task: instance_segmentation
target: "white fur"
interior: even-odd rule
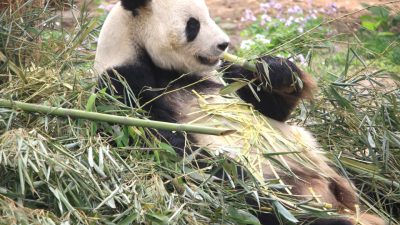
[[[197,55],[208,57],[220,57],[224,53],[216,47],[223,42],[229,42],[229,38],[215,23],[210,16],[204,0],[189,1],[187,0],[153,0],[146,9],[141,10],[141,15],[135,17],[118,3],[113,9],[104,24],[99,39],[99,47],[96,54],[95,64],[95,68],[98,73],[104,72],[104,70],[117,65],[122,65],[136,61],[136,47],[144,47],[150,55],[156,65],[165,69],[173,69],[183,72],[193,72],[210,71],[214,69],[217,65],[210,66],[201,64],[196,58]],[[194,41],[188,43],[185,34],[186,22],[191,16],[200,21],[201,28],[199,33]]]
[[[99,37],[98,44],[97,52],[96,53],[94,69],[99,74],[112,67],[126,64],[130,62],[134,62],[136,58],[135,39],[134,32],[132,32],[131,24],[133,27],[133,22],[131,13],[123,9],[119,2],[113,9],[108,16],[104,24]]]
[[[186,0],[154,0],[152,4],[152,16],[147,27],[149,34],[145,34],[145,46],[151,56],[158,66],[167,69],[175,69],[184,72],[191,72],[210,71],[215,67],[206,66],[199,63],[194,56],[198,55],[219,57],[223,52],[217,49],[217,45],[224,42],[229,42],[229,38],[215,23],[210,16],[206,5],[203,0],[190,1]],[[191,16],[200,21],[201,26],[199,34],[193,42],[187,43],[185,32],[186,22]],[[157,30],[157,35],[152,35]]]

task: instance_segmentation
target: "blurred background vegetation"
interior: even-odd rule
[[[229,182],[215,179],[216,170],[199,169],[194,158],[179,158],[167,143],[156,139],[147,129],[28,113],[0,107],[0,218],[0,224],[129,224],[133,223],[160,224],[176,223],[183,224],[258,224],[245,202],[245,196],[257,196],[259,201],[271,206],[262,210],[276,210],[285,222],[305,214],[327,216],[328,212],[311,208],[290,208],[285,204],[277,203],[265,196],[257,195],[257,185],[252,181],[232,178]],[[253,1],[240,3],[241,15],[229,14],[229,7],[235,7],[235,1],[208,1],[219,24],[230,33],[234,41],[233,52],[248,59],[265,54],[287,56],[300,65],[318,81],[320,90],[313,102],[303,102],[289,122],[310,128],[341,172],[355,182],[365,207],[389,219],[392,224],[399,224],[400,216],[400,13],[399,3],[369,6],[365,5],[350,11],[335,3],[321,4],[268,1]],[[92,67],[99,29],[114,2],[93,1],[88,4],[63,0],[3,0],[0,4],[0,98],[45,105],[145,118],[145,113],[125,106],[103,92],[92,94],[94,84]],[[230,170],[230,162],[220,156],[208,160],[211,168]],[[227,11],[221,11],[222,3],[227,5]],[[280,190],[275,183],[270,188]],[[114,147],[109,145],[110,140],[116,143]],[[246,187],[239,191],[236,186]],[[287,200],[299,205],[295,200]]]

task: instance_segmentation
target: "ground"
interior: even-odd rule
[[[260,3],[265,2],[269,2],[264,0],[206,0],[211,12],[212,16],[230,20],[239,20],[244,10],[250,8],[254,9],[258,7]],[[342,0],[338,1],[316,0],[280,0],[278,2],[285,6],[289,6],[298,5],[304,7],[323,7],[335,2],[338,6],[342,12],[347,12],[362,9],[362,4],[369,4],[371,5],[382,4],[389,1],[377,0]],[[114,2],[117,0],[105,0],[108,2]]]
[[[259,8],[260,3],[269,2],[264,0],[206,0],[213,18],[217,18],[221,27],[230,34],[233,46],[236,46],[240,41],[240,31],[245,27],[240,22],[243,12],[247,9],[251,9],[257,12]],[[333,16],[343,15],[347,13],[359,10],[363,8],[362,4],[377,5],[389,1],[375,0],[351,0],[339,1],[313,0],[281,0],[276,2],[278,2],[287,8],[297,5],[305,9],[313,9],[324,8],[335,2],[338,8],[338,13]],[[342,23],[337,23],[338,30],[341,30]],[[395,7],[400,10],[400,2],[398,2]]]
[[[234,47],[240,40],[240,32],[244,27],[240,21],[244,11],[247,9],[251,9],[257,12],[259,8],[260,3],[269,2],[265,0],[206,0],[209,7],[211,16],[216,19],[221,27],[230,34]],[[343,15],[347,13],[363,9],[362,3],[363,4],[375,5],[382,4],[389,1],[377,0],[341,0],[337,1],[317,0],[282,0],[274,2],[278,2],[287,8],[297,5],[305,9],[314,9],[323,8],[335,3],[338,8],[338,13],[333,16]],[[390,5],[400,10],[400,0],[396,3]],[[110,3],[116,2],[118,0],[104,0],[105,2]],[[80,1],[84,0],[77,0]]]
[[[257,9],[260,3],[269,1],[251,0],[206,0],[211,12],[212,16],[230,20],[235,21],[239,20],[244,10],[249,8],[253,9]],[[363,8],[361,4],[364,3],[372,5],[381,4],[389,1],[375,0],[350,0],[340,1],[312,0],[282,0],[278,2],[287,7],[295,5],[298,5],[304,8],[313,8],[324,7],[335,2],[339,8],[341,12],[349,12],[361,9]]]

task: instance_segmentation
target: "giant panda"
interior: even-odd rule
[[[126,103],[132,105],[137,104],[146,109],[153,120],[178,123],[191,123],[197,118],[210,119],[211,115],[201,113],[199,96],[209,96],[206,101],[219,103],[229,99],[219,94],[224,85],[239,79],[255,80],[261,82],[260,76],[239,66],[229,65],[219,59],[229,46],[229,38],[217,25],[210,16],[204,0],[122,0],[112,9],[103,26],[99,36],[94,68],[98,74],[108,73],[112,84],[109,91],[126,99]],[[385,221],[374,215],[363,212],[357,215],[356,208],[358,197],[350,182],[337,173],[329,164],[325,156],[318,151],[318,144],[309,132],[300,127],[288,125],[284,122],[300,100],[311,96],[314,84],[310,76],[303,72],[294,64],[286,59],[270,56],[265,56],[258,59],[267,62],[271,87],[257,90],[258,100],[249,86],[237,90],[235,101],[248,105],[246,113],[256,114],[286,138],[295,142],[299,140],[307,145],[299,145],[299,150],[310,159],[315,166],[315,170],[304,165],[291,157],[284,157],[292,172],[292,176],[282,171],[273,171],[265,164],[262,173],[262,179],[276,178],[277,173],[282,181],[289,186],[292,194],[300,196],[311,196],[309,187],[313,187],[316,196],[323,202],[329,203],[344,216],[337,218],[316,219],[303,221],[315,225],[384,225]],[[187,136],[191,143],[191,147],[204,147],[216,151],[231,144],[225,137],[196,134]],[[177,151],[184,155],[188,148],[185,135],[177,132],[159,131],[159,135],[166,139]],[[276,217],[268,213],[261,213],[257,214],[263,224],[279,224]],[[127,100],[129,95],[134,95],[140,102],[132,103]],[[228,151],[224,153],[233,159],[236,153]],[[129,89],[120,80],[120,75],[127,82]],[[224,80],[217,78],[217,70],[221,73]],[[258,67],[261,72],[263,63],[259,62]],[[301,81],[294,79],[295,74]]]

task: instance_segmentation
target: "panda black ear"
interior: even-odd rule
[[[121,0],[121,5],[127,10],[131,11],[134,16],[137,16],[139,13],[139,9],[142,7],[144,7],[152,1],[150,0]]]

